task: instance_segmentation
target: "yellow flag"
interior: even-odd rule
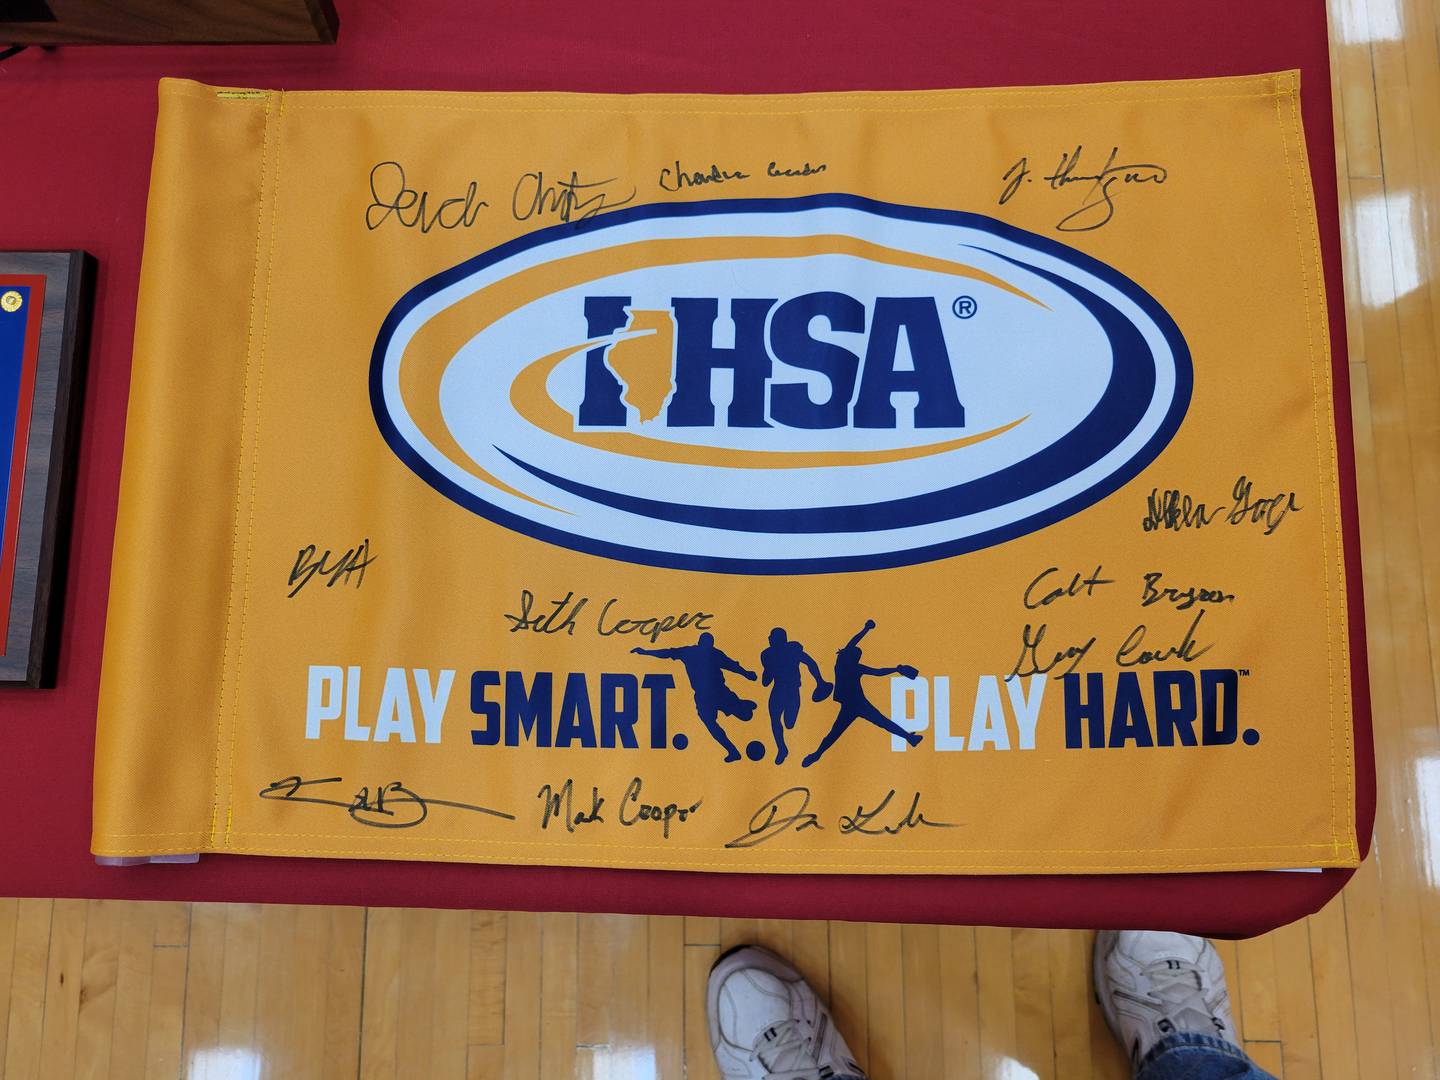
[[[118,858],[193,851],[728,871],[900,873],[1150,872],[1354,865],[1357,859],[1347,624],[1326,307],[1295,72],[1198,81],[930,92],[734,96],[289,92],[162,84],[97,740],[94,852]]]

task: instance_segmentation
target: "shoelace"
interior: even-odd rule
[[[819,1080],[819,1065],[809,1038],[797,1019],[787,1019],[767,1028],[757,1041],[754,1051],[756,1058],[767,1071],[771,1080]]]
[[[1197,968],[1185,965],[1175,967],[1157,964],[1147,969],[1151,992],[1165,1007],[1165,1018],[1180,1030],[1195,1030],[1213,1035],[1212,1027],[1216,1024],[1216,1017],[1205,998],[1202,979]]]

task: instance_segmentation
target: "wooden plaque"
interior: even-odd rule
[[[83,251],[0,253],[0,685],[53,685],[68,533],[78,415],[83,388],[83,360],[90,314],[95,261]]]
[[[17,0],[0,5],[0,40],[14,45],[202,43],[219,44],[330,44],[336,40],[338,21],[332,0],[142,0],[113,0],[99,5],[91,0]]]

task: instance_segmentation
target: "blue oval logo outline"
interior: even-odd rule
[[[414,286],[403,295],[383,320],[372,355],[369,376],[371,407],[381,435],[394,454],[431,487],[460,506],[507,529],[559,547],[625,562],[684,570],[755,575],[842,573],[916,565],[995,546],[1053,525],[1105,499],[1148,467],[1171,441],[1187,413],[1193,390],[1193,367],[1187,343],[1170,314],[1138,284],[1106,263],[1057,241],[977,213],[889,203],[843,192],[783,198],[720,199],[623,207],[580,221],[554,225],[508,240]],[[734,558],[636,547],[564,531],[501,508],[442,474],[399,433],[384,400],[383,371],[391,340],[403,319],[430,296],[497,262],[551,242],[651,218],[796,212],[822,208],[840,208],[924,224],[965,226],[1055,258],[1100,279],[1140,308],[1164,337],[1174,363],[1175,387],[1168,408],[1151,437],[1119,466],[1082,491],[1024,517],[978,533],[933,544],[878,553],[799,558]],[[674,522],[773,534],[780,540],[788,532],[877,531],[958,518],[1016,498],[1015,480],[1028,479],[1022,498],[1081,472],[1104,457],[1134,431],[1154,390],[1157,359],[1134,323],[1105,300],[1065,277],[998,252],[980,249],[1050,281],[1086,308],[1110,342],[1113,366],[1102,397],[1082,421],[1030,457],[954,487],[892,501],[845,507],[754,509],[693,506],[614,493],[547,472],[495,447],[517,466],[553,486],[610,508]],[[1077,465],[1074,450],[1099,435],[1099,451],[1087,450]],[[871,516],[878,507],[898,517],[880,521]]]

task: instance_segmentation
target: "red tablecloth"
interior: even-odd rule
[[[12,819],[0,832],[0,895],[23,895],[576,910],[1090,927],[1164,927],[1230,936],[1257,933],[1316,910],[1344,884],[1351,872],[1214,874],[1195,877],[897,877],[711,876],[687,873],[209,857],[194,866],[97,867],[88,852],[93,733],[158,77],[173,74],[219,84],[262,87],[725,92],[957,87],[1215,76],[1299,68],[1329,298],[1343,480],[1355,691],[1360,836],[1367,848],[1375,804],[1354,498],[1325,10],[1322,0],[1255,0],[1239,5],[1202,0],[1003,0],[791,0],[730,0],[722,5],[616,0],[602,6],[574,2],[477,4],[461,0],[340,0],[342,32],[337,47],[81,48],[28,52],[0,65],[0,248],[85,248],[99,258],[99,274],[58,687],[48,691],[0,690],[0,775]]]

